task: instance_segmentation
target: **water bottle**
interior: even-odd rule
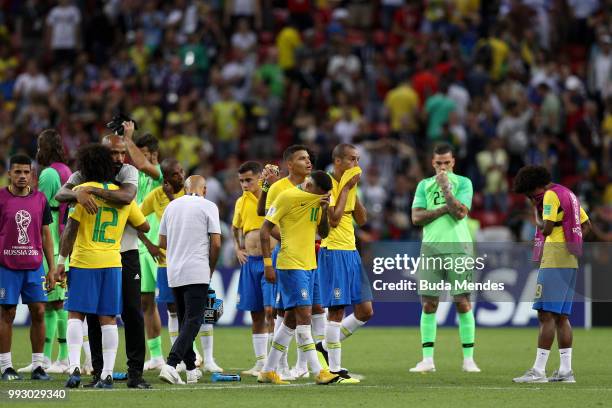
[[[241,381],[241,378],[239,374],[229,374],[217,373],[213,373],[211,377],[212,382],[229,381]]]

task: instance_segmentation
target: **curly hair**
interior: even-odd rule
[[[77,155],[77,169],[79,170],[85,181],[106,182],[112,182],[115,178],[116,172],[114,167],[110,149],[109,148],[98,143],[92,143],[79,148]]]
[[[54,129],[46,129],[41,132],[38,137],[38,151],[36,157],[39,164],[44,167],[47,167],[53,163],[56,162],[66,163],[66,159],[60,133]]]
[[[541,166],[537,166],[529,165],[531,166],[526,166],[520,169],[514,180],[513,189],[515,193],[524,194],[532,193],[537,188],[544,187],[551,182],[551,175],[545,167]]]

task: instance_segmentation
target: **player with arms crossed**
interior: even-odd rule
[[[327,357],[330,371],[340,376],[339,384],[359,383],[357,379],[351,378],[346,370],[341,369],[341,342],[366,323],[373,316],[372,295],[368,280],[362,269],[361,260],[355,244],[354,219],[360,227],[367,222],[367,212],[357,196],[357,184],[360,178],[361,170],[358,166],[359,154],[356,148],[349,144],[338,144],[332,152],[334,170],[331,176],[332,186],[328,216],[330,227],[329,235],[322,240],[318,258],[318,269],[321,291],[322,305],[328,308],[328,320],[324,342],[317,343],[317,350]],[[347,305],[353,305],[354,313],[344,318],[344,310]]]
[[[582,253],[582,237],[590,228],[590,221],[573,192],[564,186],[551,182],[551,175],[544,166],[526,166],[519,171],[514,181],[514,192],[526,195],[533,204],[537,229],[534,244],[533,260],[540,262],[533,308],[538,311],[539,329],[538,344],[535,364],[523,376],[512,379],[518,383],[565,382],[576,383],[571,365],[572,345],[572,329],[568,318],[572,309],[578,264],[578,258]],[[560,368],[553,373],[552,377],[547,379],[545,369],[550,350],[556,333],[560,357]]]
[[[273,333],[274,319],[275,286],[265,280],[263,260],[261,253],[259,232],[265,218],[257,215],[257,203],[262,191],[257,181],[261,175],[262,167],[260,163],[253,161],[249,161],[242,164],[237,171],[243,194],[236,202],[232,225],[234,244],[236,255],[241,265],[241,271],[238,292],[237,309],[245,311],[250,311],[252,319],[252,339],[256,362],[255,366],[249,370],[241,372],[244,375],[257,376],[265,364],[269,332]],[[276,245],[276,241],[271,237],[271,245]]]
[[[423,226],[423,235],[421,253],[425,255],[419,264],[418,277],[421,283],[427,283],[428,288],[419,292],[422,302],[422,311],[420,323],[423,359],[409,372],[435,372],[434,355],[434,348],[437,327],[436,313],[439,302],[440,291],[431,287],[444,281],[453,285],[451,292],[459,316],[459,333],[463,351],[463,372],[481,372],[473,360],[475,333],[475,320],[470,301],[469,292],[454,285],[458,283],[472,282],[472,271],[468,270],[461,273],[440,266],[447,258],[455,259],[473,256],[472,238],[467,225],[467,215],[470,209],[473,193],[472,182],[467,178],[453,173],[455,160],[451,146],[447,144],[440,144],[434,147],[432,164],[437,175],[423,180],[418,184],[412,206],[412,220],[415,225]]]
[[[71,374],[65,386],[73,389],[80,385],[80,352],[83,340],[83,329],[82,322],[87,314],[97,316],[101,327],[103,366],[96,388],[113,388],[113,371],[118,345],[118,332],[115,315],[122,313],[122,258],[120,252],[120,244],[127,222],[139,231],[149,231],[149,226],[134,200],[125,206],[112,203],[97,196],[94,199],[97,210],[93,215],[78,203],[71,212],[60,245],[58,277],[63,280],[66,276],[64,265],[66,257],[70,256],[70,269],[68,273],[68,297],[65,307],[69,312],[67,336]],[[106,190],[116,190],[120,188],[112,183],[116,176],[116,170],[110,148],[99,144],[90,144],[79,149],[77,160],[80,177],[85,182],[74,188],[92,188]]]
[[[281,327],[275,334],[273,344],[266,363],[258,378],[258,382],[280,384],[286,384],[274,370],[294,335],[297,334],[297,343],[312,371],[316,373],[315,381],[319,384],[325,384],[338,380],[338,375],[329,373],[329,369],[322,369],[317,356],[310,326],[313,300],[314,283],[316,275],[315,239],[317,231],[323,239],[329,234],[329,226],[327,218],[327,210],[329,203],[329,192],[332,187],[330,176],[321,171],[314,171],[306,180],[303,185],[282,192],[275,200],[268,212],[260,232],[262,252],[264,257],[264,272],[267,280],[272,283],[278,281],[278,291],[282,298],[285,311],[284,321]],[[276,263],[277,274],[272,264],[270,245],[270,234],[275,225],[279,228],[281,239],[281,246]]]
[[[9,167],[10,186],[0,190],[0,372],[2,380],[21,380],[22,378],[13,368],[11,353],[12,329],[16,313],[16,308],[20,294],[23,303],[28,305],[31,316],[30,336],[32,348],[31,380],[50,380],[43,368],[45,332],[44,315],[47,296],[45,289],[52,290],[55,285],[55,265],[52,236],[49,226],[52,222],[51,210],[44,194],[31,188],[32,167],[30,158],[24,155],[16,155],[10,158]],[[43,265],[43,252],[50,272],[45,276]]]

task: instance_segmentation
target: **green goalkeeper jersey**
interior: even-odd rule
[[[423,229],[423,244],[441,244],[434,246],[437,253],[473,253],[472,240],[466,217],[460,220],[455,219],[452,215],[447,213],[425,225]],[[416,190],[412,208],[422,208],[428,210],[434,210],[447,204],[443,193],[438,185],[435,176],[423,180],[419,183]],[[458,201],[470,209],[473,195],[473,189],[471,181],[467,178],[453,173],[448,173],[448,178],[451,185],[451,192]]]
[[[160,175],[158,179],[154,179],[150,176],[143,172],[139,171],[138,187],[136,199],[138,205],[140,206],[145,198],[150,192],[163,184],[163,176],[161,171],[161,167],[158,163],[156,166]],[[149,232],[145,234],[150,241],[154,244],[158,244],[159,221],[154,213],[146,217],[148,222],[149,222],[150,228]],[[140,252],[146,252],[147,250],[143,243],[139,240],[139,248]]]
[[[50,167],[46,167],[41,173],[39,177],[38,188],[46,197],[50,207],[55,208],[59,208],[59,203],[55,200],[55,196],[61,188],[61,182],[60,177],[57,171]],[[52,211],[53,222],[49,226],[53,240],[54,254],[55,258],[59,253],[59,244],[60,240],[59,227],[59,211]]]

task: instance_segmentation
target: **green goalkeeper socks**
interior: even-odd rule
[[[475,335],[475,320],[474,315],[472,309],[466,313],[458,313],[459,321],[459,330],[460,340],[462,344],[464,358],[473,358]]]
[[[53,343],[56,334],[57,326],[57,315],[55,310],[45,310],[44,317],[44,321],[46,329],[46,334],[44,346],[44,356],[50,360],[52,359]]]
[[[437,325],[436,318],[436,314],[432,313],[428,314],[423,311],[421,315],[420,323],[420,327],[422,343],[422,348],[423,358],[433,358],[434,350],[434,345],[436,337]]]
[[[64,309],[56,310],[57,316],[57,334],[59,346],[58,360],[63,361],[68,360],[68,349],[66,340],[66,336],[68,316],[68,312]]]
[[[161,336],[160,336],[147,340],[147,344],[149,349],[151,358],[163,357],[162,356],[162,347]]]

